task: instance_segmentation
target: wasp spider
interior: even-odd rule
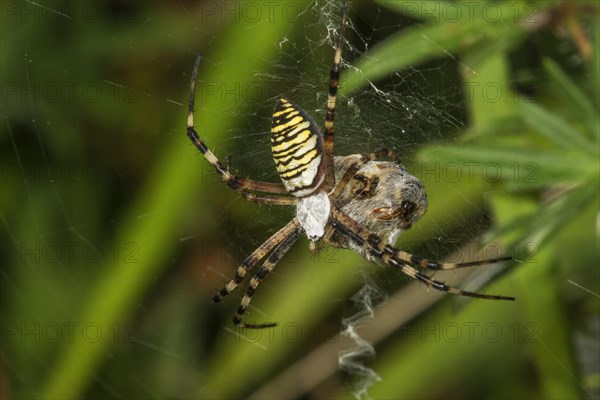
[[[357,154],[346,156],[333,156],[335,110],[342,52],[343,34],[347,19],[347,3],[343,13],[332,67],[330,71],[328,95],[323,135],[311,116],[287,98],[278,99],[273,115],[271,135],[271,151],[282,183],[261,182],[237,176],[224,166],[199,136],[194,127],[194,94],[200,56],[196,58],[191,80],[187,126],[188,137],[215,169],[225,183],[248,200],[260,204],[296,206],[296,217],[269,238],[242,262],[232,280],[214,296],[213,301],[219,302],[233,291],[251,269],[264,259],[262,266],[251,280],[233,319],[235,325],[248,328],[274,327],[277,323],[247,323],[243,317],[258,286],[303,233],[310,239],[312,250],[327,245],[354,250],[370,261],[396,268],[405,274],[435,289],[453,294],[483,299],[514,300],[513,297],[475,293],[451,287],[426,275],[421,270],[446,270],[494,263],[509,260],[509,257],[463,263],[444,263],[421,258],[397,249],[393,245],[401,232],[411,227],[427,210],[427,197],[422,183],[396,161],[384,161],[392,156],[386,149],[372,154]]]

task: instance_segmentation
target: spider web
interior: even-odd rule
[[[78,356],[87,365],[70,369],[64,384],[72,384],[77,397],[199,397],[199,383],[214,380],[236,387],[236,379],[227,368],[216,369],[213,350],[246,342],[273,357],[275,344],[263,343],[237,331],[225,337],[220,328],[238,302],[240,294],[227,300],[232,307],[213,307],[207,299],[230,278],[241,261],[293,215],[293,211],[244,203],[225,187],[184,136],[189,76],[196,52],[203,53],[196,104],[197,120],[214,121],[229,119],[237,122],[224,132],[198,132],[224,162],[231,155],[231,169],[254,179],[278,182],[270,153],[269,132],[274,101],[283,95],[303,107],[320,125],[324,119],[328,77],[339,27],[340,3],[324,0],[299,6],[286,33],[272,38],[275,56],[264,61],[267,67],[257,68],[234,55],[235,44],[225,42],[227,23],[236,18],[251,18],[249,6],[233,6],[234,2],[17,2],[3,2],[1,59],[2,105],[0,126],[2,183],[0,216],[2,237],[1,297],[2,347],[0,398],[31,398],[49,392],[48,385],[67,361],[75,343],[88,344]],[[461,105],[462,91],[456,70],[457,60],[450,56],[442,61],[401,70],[347,98],[337,98],[335,153],[339,155],[393,148],[410,170],[414,153],[425,143],[449,138],[466,124]],[[353,12],[345,36],[343,70],[352,70],[361,56],[394,33],[417,22],[367,2],[359,2],[360,14]],[[346,266],[355,285],[392,291],[407,281],[405,277],[386,272],[374,276],[372,286],[360,273],[368,263],[363,261]],[[203,71],[232,63],[253,80],[246,86],[204,80]],[[439,232],[423,247],[432,257],[461,247],[464,237],[455,241],[455,232]],[[181,174],[194,175],[184,197],[164,208],[160,202]],[[266,293],[278,291],[276,283],[294,281],[294,268],[281,268],[261,288]],[[110,276],[156,261],[159,266],[126,281],[110,281]],[[101,315],[115,303],[126,304],[109,324],[85,317],[92,309]],[[346,318],[351,338],[363,345],[355,327],[364,321],[346,314],[332,316],[338,321]],[[307,253],[306,242],[301,240],[283,261],[291,264]],[[149,226],[145,235],[161,237],[150,246],[137,235],[138,226]],[[178,158],[189,168],[164,178]],[[479,228],[459,221],[467,238],[477,235]],[[225,98],[220,107],[210,109],[204,102],[214,96]],[[371,310],[372,296],[358,296],[356,301]],[[331,253],[313,256],[320,269]],[[253,315],[265,320],[274,317],[252,307]],[[356,392],[364,393],[370,382],[358,382]],[[160,221],[166,215],[175,222],[145,225],[150,221]],[[343,303],[348,299],[330,295],[330,303]],[[169,157],[169,144],[176,150],[178,157]]]
[[[298,35],[293,25],[289,33],[273,42],[278,50],[274,58],[266,60],[268,67],[259,71],[247,71],[254,78],[251,84],[239,89],[240,96],[228,106],[203,111],[213,120],[232,118],[242,122],[218,137],[223,142],[214,150],[223,158],[230,156],[232,169],[241,175],[272,182],[279,180],[273,165],[270,149],[269,135],[273,105],[278,97],[286,97],[302,107],[321,126],[325,118],[328,79],[339,28],[340,8],[336,2],[312,2],[309,7],[299,13],[297,21],[306,35]],[[371,152],[384,148],[393,149],[405,165],[415,173],[420,167],[414,163],[413,155],[423,144],[449,137],[463,127],[465,117],[460,106],[463,94],[457,71],[457,60],[450,57],[432,65],[412,66],[378,82],[370,82],[369,86],[346,98],[339,96],[336,111],[335,155],[343,155]],[[392,34],[414,22],[371,4],[361,4],[361,13],[349,21],[345,37],[341,84],[343,88],[345,71],[356,68],[355,63],[364,53]],[[273,217],[280,218],[282,214],[257,208],[256,214],[250,221],[271,230]],[[245,236],[241,230],[234,240],[246,244],[244,252],[252,251],[260,242],[254,232]],[[200,83],[220,97],[228,90],[222,83],[204,82],[200,76]],[[203,174],[212,175],[212,166],[202,165]],[[449,251],[435,243],[432,251],[443,253]],[[451,241],[450,234],[446,237],[437,236],[434,240]],[[207,59],[206,63],[217,66],[220,61]],[[464,236],[474,236],[468,228]],[[461,239],[452,248],[459,249]]]
[[[435,140],[458,129],[463,125],[461,111],[456,102],[462,95],[459,83],[449,92],[447,83],[448,76],[455,67],[450,60],[445,60],[436,65],[417,68],[413,67],[393,74],[383,81],[371,82],[369,87],[348,98],[338,97],[336,120],[336,154],[341,155],[357,153],[357,140],[361,143],[361,151],[374,151],[384,147],[392,147],[401,157],[409,159],[421,143]],[[332,55],[338,35],[340,10],[336,2],[324,3],[316,2],[298,18],[308,36],[294,35],[293,40],[285,36],[278,44],[279,56],[269,61],[268,71],[254,74],[261,89],[257,97],[251,96],[252,108],[250,114],[236,114],[241,118],[247,118],[248,122],[240,132],[234,130],[227,137],[231,140],[247,140],[251,136],[253,143],[252,150],[247,150],[236,155],[241,165],[264,165],[265,173],[272,172],[269,139],[269,132],[274,101],[281,96],[285,96],[306,110],[318,124],[325,119],[326,86],[332,61]],[[354,62],[373,46],[409,22],[398,23],[398,16],[391,18],[383,10],[372,5],[366,5],[368,20],[356,18],[349,21],[345,38],[341,83],[342,87],[344,70],[355,69]],[[222,115],[227,115],[233,110],[225,109]],[[395,21],[395,25],[385,25],[389,20]],[[242,107],[246,99],[240,97]],[[278,179],[274,171],[271,178]]]

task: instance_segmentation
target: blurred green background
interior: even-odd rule
[[[195,112],[198,132],[241,175],[276,181],[268,146],[270,115],[276,96],[289,96],[317,119],[323,120],[327,78],[341,9],[341,2],[126,1],[39,1],[3,1],[1,5],[1,76],[2,84],[1,157],[1,329],[0,395],[4,398],[350,398],[367,394],[374,398],[598,398],[600,393],[599,163],[599,30],[597,2],[354,1],[351,6],[337,123],[336,155],[391,147],[427,187],[430,206],[421,222],[401,236],[398,247],[426,257],[465,261],[505,254],[516,259],[509,264],[435,275],[439,279],[464,289],[517,297],[517,302],[476,301],[441,295],[394,271],[371,265],[352,252],[327,249],[314,256],[303,238],[258,291],[249,314],[250,321],[279,321],[279,327],[262,331],[235,330],[230,321],[244,287],[218,306],[209,299],[230,278],[243,258],[293,216],[293,210],[248,204],[223,184],[185,136],[189,80],[195,54],[203,54]],[[356,322],[356,312],[375,302],[373,318]],[[356,333],[373,344],[375,356],[351,338]]]

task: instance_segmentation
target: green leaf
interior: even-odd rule
[[[544,67],[549,76],[558,88],[562,98],[562,102],[573,114],[578,116],[582,123],[588,138],[596,142],[600,141],[600,121],[598,117],[598,112],[594,110],[594,106],[586,96],[586,94],[575,85],[571,80],[560,68],[555,62],[550,59],[544,59]]]
[[[535,243],[537,248],[541,247],[549,240],[563,227],[569,224],[578,213],[593,201],[597,197],[598,189],[597,179],[590,179],[590,181],[586,182],[578,187],[561,194],[555,199],[541,206],[537,209],[530,213],[513,218],[506,222],[501,223],[501,225],[492,232],[495,237],[500,237],[512,245],[523,243]],[[510,242],[505,236],[507,235],[511,237]]]
[[[522,7],[512,10],[514,3],[499,4],[500,9],[498,18],[485,17],[481,13],[481,9],[476,7],[480,12],[467,13],[464,21],[460,23],[453,21],[444,21],[434,24],[412,27],[399,32],[373,48],[356,63],[355,67],[346,73],[340,91],[341,95],[346,96],[376,80],[386,77],[391,73],[398,71],[404,68],[437,58],[451,56],[455,53],[463,52],[476,45],[488,46],[497,45],[500,40],[504,48],[512,47],[519,43],[527,34],[526,24],[521,23],[531,10]],[[380,2],[391,8],[403,7],[403,3],[398,3],[394,1]],[[542,2],[536,5],[538,10],[554,6],[553,2]]]
[[[564,151],[571,150],[588,155],[588,156],[597,157],[599,151],[598,147],[581,136],[575,129],[562,119],[536,104],[524,101],[519,103],[517,107],[521,116],[524,120],[531,128],[540,133],[558,147]]]
[[[448,23],[463,24],[473,22],[474,19],[481,18],[490,23],[510,23],[521,23],[536,22],[536,12],[540,10],[540,5],[533,2],[526,4],[516,1],[494,3],[492,6],[487,2],[477,2],[466,0],[452,2],[436,0],[375,0],[375,2],[393,11],[400,13],[414,19],[422,20],[431,23]],[[541,7],[546,7],[542,3]]]
[[[600,22],[598,18],[591,18],[592,36],[592,42],[593,44],[592,49],[595,49],[593,52],[593,58],[591,68],[592,79],[593,87],[596,88],[594,92],[595,96],[595,103],[596,107],[600,106],[599,90],[600,84],[600,51],[596,50],[600,48]]]
[[[570,193],[557,206],[543,207],[533,224],[521,217],[513,218],[515,209],[521,207],[522,199],[517,197],[497,199],[492,200],[496,214],[500,220],[511,219],[516,225],[525,226],[530,233],[519,239],[527,246],[535,245],[535,252],[518,264],[516,273],[511,274],[513,289],[518,291],[516,295],[519,308],[519,321],[514,327],[515,337],[524,337],[531,358],[537,372],[537,382],[545,398],[579,398],[581,389],[570,338],[568,310],[557,294],[561,292],[560,281],[557,277],[557,264],[555,253],[557,247],[544,245],[547,240],[555,236],[558,230],[569,224],[574,213],[589,201],[589,190],[583,189]],[[516,253],[523,255],[522,250]]]
[[[438,162],[444,164],[461,163],[464,173],[470,172],[471,167],[483,176],[485,180],[496,182],[502,179],[507,183],[527,189],[558,185],[562,183],[567,183],[571,184],[584,181],[597,174],[598,168],[598,161],[585,157],[581,157],[576,153],[568,154],[564,152],[532,149],[514,148],[504,148],[479,145],[465,145],[459,146],[428,147],[419,152],[418,159],[423,161]]]
[[[470,126],[474,129],[484,126],[497,124],[499,120],[504,120],[512,117],[515,113],[515,105],[512,99],[513,93],[509,85],[509,67],[505,49],[500,46],[476,46],[465,55],[460,67],[461,73],[464,79],[464,100],[469,108],[470,120]]]
[[[510,30],[504,25],[492,26],[477,24],[459,25],[453,24],[440,24],[430,26],[414,27],[401,31],[375,47],[368,53],[358,60],[354,68],[344,75],[344,81],[340,89],[340,94],[347,97],[353,92],[370,83],[409,66],[414,65],[437,58],[446,57],[480,41],[489,40],[493,37],[500,36],[512,36],[518,34],[519,30]]]

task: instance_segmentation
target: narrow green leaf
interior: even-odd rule
[[[408,17],[435,23],[447,19],[449,16],[441,11],[450,7],[452,8],[455,23],[458,22],[463,14],[463,8],[457,3],[450,3],[443,1],[418,0],[414,1],[408,0],[401,0],[397,1],[393,0],[376,0],[377,3],[389,9],[400,13]]]
[[[509,3],[500,5],[499,17],[495,18],[484,17],[481,13],[473,12],[467,14],[466,20],[461,23],[454,21],[448,21],[430,25],[412,27],[399,32],[373,48],[370,52],[357,62],[354,69],[349,70],[344,77],[344,81],[340,89],[340,94],[346,96],[376,80],[380,79],[407,66],[414,65],[440,57],[447,57],[466,50],[475,45],[484,45],[489,46],[497,44],[499,39],[504,42],[503,47],[515,46],[527,33],[523,19],[530,16],[531,10],[524,7],[517,7],[513,11],[514,3]],[[536,5],[536,9],[540,10],[554,6],[554,2],[542,2]],[[391,8],[403,7],[401,3],[396,4],[392,1],[385,2],[381,1]]]
[[[493,25],[478,21],[476,23],[466,24],[441,24],[413,27],[399,32],[374,48],[357,62],[355,68],[351,69],[345,74],[343,83],[340,89],[340,94],[346,96],[371,82],[385,77],[394,72],[406,67],[417,64],[437,58],[450,56],[454,53],[461,51],[477,43],[488,40],[494,40],[498,37],[512,38],[523,32],[517,28],[511,30],[509,26],[498,24]]]
[[[538,385],[545,398],[579,398],[582,387],[573,356],[567,315],[568,311],[560,296],[561,286],[557,277],[555,247],[544,244],[569,222],[575,213],[590,200],[589,191],[584,186],[579,191],[569,193],[558,207],[549,207],[555,210],[546,210],[546,207],[541,208],[534,225],[527,228],[529,232],[522,241],[535,246],[535,252],[521,263],[517,273],[511,274],[513,289],[518,291],[517,300],[519,305],[520,321],[514,328],[514,332],[518,332],[518,336],[527,337],[527,345],[532,363],[535,367]],[[503,207],[495,207],[500,214],[499,219],[511,218],[522,203],[521,198],[502,199]],[[518,218],[512,222],[520,222],[520,226],[529,225],[529,221]],[[566,210],[564,216],[559,213]]]
[[[576,130],[562,119],[553,114],[536,104],[525,101],[518,103],[517,107],[521,116],[529,126],[552,142],[559,148],[563,150],[573,150],[583,154],[588,154],[596,157],[598,153],[598,147],[582,137]]]
[[[577,153],[569,154],[557,151],[541,151],[534,149],[489,147],[481,145],[477,146],[457,146],[429,147],[419,152],[418,159],[450,164],[462,163],[464,171],[470,172],[469,167],[481,172],[485,179],[495,181],[504,180],[520,186],[533,188],[545,185],[551,186],[563,183],[571,183],[580,182],[597,173],[598,167],[597,160],[579,157]]]
[[[464,101],[469,109],[470,121],[470,126],[474,129],[495,124],[499,120],[505,120],[516,114],[512,91],[508,83],[510,81],[508,61],[504,49],[498,46],[479,46],[474,48],[464,56],[460,69],[464,82]]]
[[[432,23],[441,23],[439,22],[460,24],[472,22],[474,19],[482,18],[491,23],[496,22],[501,22],[505,23],[512,22],[522,22],[526,23],[537,18],[535,12],[541,9],[537,3],[525,4],[519,1],[510,1],[495,3],[492,7],[486,2],[476,2],[467,0],[455,1],[451,2],[438,0],[375,0],[375,2],[389,9],[402,14],[408,17]],[[546,7],[543,3],[540,7]]]
[[[548,58],[544,60],[544,67],[549,76],[559,89],[562,96],[562,103],[573,112],[573,114],[578,116],[582,124],[586,131],[587,137],[597,142],[600,140],[600,121],[598,117],[598,112],[594,110],[594,107],[583,91],[579,89],[561,69],[555,62]]]
[[[549,240],[552,239],[557,232],[572,221],[576,214],[589,205],[597,197],[598,189],[598,179],[590,179],[577,187],[566,192],[556,199],[534,211],[526,215],[521,215],[506,222],[492,232],[495,237],[501,237],[510,236],[513,244],[522,242],[535,243],[537,249],[541,247]]]
[[[598,18],[591,18],[592,32],[592,40],[593,44],[592,48],[594,49],[593,54],[592,66],[591,70],[593,86],[595,88],[594,93],[595,97],[596,107],[600,106],[599,90],[600,84],[600,51],[597,50],[600,48],[600,22]]]

